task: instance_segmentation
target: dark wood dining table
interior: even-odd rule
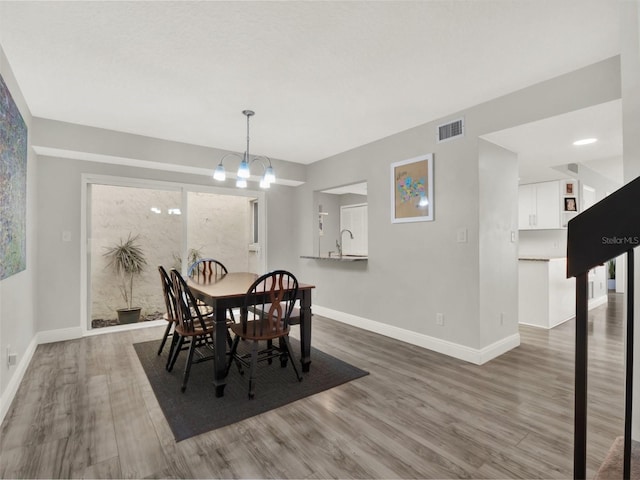
[[[226,311],[243,305],[247,290],[258,277],[256,274],[247,272],[231,272],[215,277],[187,279],[187,285],[197,299],[212,307],[214,311],[215,324],[214,383],[217,397],[222,397],[224,393],[227,361],[226,351],[227,347],[227,338]],[[300,303],[300,360],[303,372],[309,372],[311,361],[310,355],[311,337],[311,293],[314,285],[300,283],[297,294],[297,298]]]

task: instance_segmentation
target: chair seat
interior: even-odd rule
[[[211,333],[212,334],[215,330],[215,323],[212,317],[206,317],[204,323],[204,329],[200,326],[195,326],[194,331],[188,331],[183,328],[179,323],[175,325],[175,330],[181,335],[187,337],[200,336]]]
[[[262,320],[251,320],[246,322],[246,332],[241,323],[234,323],[229,326],[229,328],[233,333],[241,338],[248,340],[272,340],[289,334],[289,328],[282,330],[277,330],[269,325],[267,319]]]
[[[300,309],[296,307],[293,307],[291,315],[289,319],[289,325],[300,325]],[[269,310],[271,304],[266,303],[268,304],[264,304],[264,309],[257,305],[252,307],[251,310],[255,313],[260,313]]]

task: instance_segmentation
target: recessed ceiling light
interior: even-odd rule
[[[578,146],[586,145],[594,143],[598,141],[597,138],[586,138],[584,139],[578,140],[573,142],[573,145]]]

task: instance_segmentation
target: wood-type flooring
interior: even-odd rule
[[[370,372],[368,376],[264,414],[176,443],[131,344],[162,337],[161,327],[107,334],[39,346],[0,430],[0,477],[5,478],[484,478],[571,478],[573,470],[573,404],[574,320],[549,330],[520,326],[521,346],[480,367],[315,315],[312,342],[315,347]],[[622,294],[610,294],[610,303],[591,311],[589,333],[588,477],[592,479],[616,437],[623,434],[623,361]],[[193,368],[212,368],[207,362]]]

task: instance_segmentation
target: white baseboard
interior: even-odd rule
[[[608,303],[608,298],[607,294],[602,296],[589,300],[588,305],[588,309],[590,310],[597,307]]]
[[[509,336],[481,349],[476,349],[394,326],[346,313],[334,310],[314,304],[312,308],[313,312],[319,315],[366,330],[434,351],[465,361],[479,365],[487,362],[520,345],[520,335],[516,334]]]
[[[166,326],[167,324],[166,320],[155,320],[136,323],[121,325],[116,325],[105,328],[96,328],[89,330],[83,331],[82,336],[92,336],[112,333],[135,330],[139,329],[155,327],[160,326]]]
[[[77,326],[79,327],[75,327],[45,331],[41,331],[36,334],[37,344],[44,344],[81,338],[83,333],[81,327]]]
[[[0,423],[2,423],[9,409],[31,360],[38,344],[36,335],[31,341],[17,365],[14,373],[11,377],[0,399]]]
[[[558,326],[574,318],[575,318],[575,314],[573,314],[552,325],[545,325],[535,324],[524,322],[519,322],[520,325],[525,325],[527,326],[549,330]],[[588,310],[591,310],[602,305],[607,304],[608,300],[608,296],[603,296],[589,300],[588,305]]]

